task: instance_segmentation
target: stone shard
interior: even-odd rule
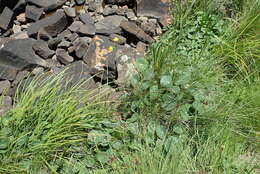
[[[120,34],[122,31],[120,27],[120,25],[121,21],[126,20],[126,18],[122,16],[114,15],[113,16],[109,16],[104,18],[104,19],[100,21],[95,24],[96,28],[96,33],[101,34],[107,35],[114,34]]]
[[[95,22],[93,18],[87,13],[82,13],[81,15],[80,13],[79,19],[85,24],[89,23],[94,24]]]
[[[65,0],[27,0],[28,5],[29,4],[32,4],[45,9],[43,10],[46,12],[48,12],[58,8],[59,7],[60,7],[67,1]]]
[[[37,40],[35,44],[33,46],[33,50],[34,50],[36,54],[45,59],[51,58],[55,53],[54,51],[49,49],[47,42],[45,42],[42,40]]]
[[[0,81],[0,96],[2,94],[6,94],[6,92],[8,92],[11,86],[11,83],[7,80],[3,80],[5,81]]]
[[[53,37],[60,33],[64,30],[68,23],[67,18],[64,12],[62,11],[58,11],[56,12],[50,16],[40,20],[34,23],[29,27],[27,32],[29,36],[36,36],[39,31],[42,30],[46,31],[49,35]]]
[[[42,15],[44,10],[43,8],[39,8],[34,6],[28,5],[26,7],[25,14],[27,19],[34,21],[38,21]]]
[[[64,10],[67,16],[72,17],[76,17],[76,12],[75,8],[65,7],[64,6]]]
[[[32,46],[36,43],[36,40],[32,39],[18,39],[16,40],[12,40],[6,43],[0,50],[0,65],[8,67],[11,67],[16,69],[19,70],[26,68],[30,68],[38,65],[42,66],[46,66],[46,62],[34,53]]]
[[[137,16],[144,16],[148,17],[159,18],[163,16],[168,14],[169,12],[169,5],[170,1],[168,0],[138,0],[137,3]]]
[[[15,79],[17,74],[17,70],[16,69],[4,66],[3,67],[0,63],[0,79],[3,80],[13,80]]]
[[[82,59],[86,52],[88,48],[88,44],[89,44],[87,41],[82,38],[77,38],[73,43],[73,50],[75,51],[75,55],[80,59]]]
[[[74,60],[74,58],[68,54],[68,52],[66,50],[58,48],[56,51],[56,55],[58,60],[62,63],[66,65],[72,63]]]
[[[11,10],[7,7],[5,7],[1,15],[0,16],[0,29],[6,30],[10,28],[13,17],[14,14],[12,10]]]
[[[117,48],[115,44],[110,41],[109,38],[101,36],[95,36],[92,40],[86,53],[83,58],[84,62],[89,66],[91,74],[101,78],[103,80],[115,80],[117,77],[116,63],[115,56]]]
[[[6,112],[12,108],[12,98],[9,96],[3,96],[1,100],[0,101],[0,116],[1,116]]]
[[[120,25],[121,28],[125,31],[131,34],[136,37],[140,40],[147,43],[151,43],[155,40],[152,37],[147,34],[139,27],[135,24],[135,23],[127,21],[122,21]]]
[[[65,67],[64,66],[65,73],[64,71],[64,76],[62,80],[63,85],[65,82],[66,84],[66,86],[69,87],[73,86],[78,85],[83,89],[92,89],[97,88],[97,86],[89,73],[89,69],[87,65],[82,61],[77,61]]]

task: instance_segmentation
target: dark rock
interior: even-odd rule
[[[122,21],[120,25],[121,28],[127,32],[133,35],[142,41],[148,43],[152,43],[154,41],[152,37],[147,34],[139,27],[134,23],[132,22],[126,21]]]
[[[75,0],[75,1],[77,5],[81,5],[85,4],[85,1],[87,0]]]
[[[3,94],[4,94],[9,91],[10,87],[11,87],[11,83],[7,80],[3,80],[5,81],[0,81],[0,95]]]
[[[73,62],[74,60],[74,58],[67,53],[69,52],[65,51],[67,50],[61,49],[60,48],[56,50],[56,55],[58,60],[62,63],[66,65]]]
[[[5,80],[14,80],[17,74],[17,70],[13,68],[2,66],[0,64],[0,79]]]
[[[96,32],[96,28],[94,24],[88,23],[89,24],[84,24],[80,25],[80,27],[78,31],[79,34],[84,35],[90,36],[94,36]]]
[[[28,35],[31,36],[35,36],[39,31],[43,29],[44,30],[51,36],[53,37],[60,33],[64,30],[68,23],[67,18],[64,12],[62,11],[58,11],[56,12],[50,16],[40,20],[32,24],[28,29]]]
[[[99,77],[103,80],[113,80],[117,78],[116,61],[115,59],[116,55],[115,55],[117,48],[115,44],[111,42],[108,38],[100,36],[95,36],[92,41],[86,53],[83,58],[84,62],[90,67],[90,73]]]
[[[58,8],[59,7],[60,7],[67,1],[65,0],[27,0],[27,3],[35,5],[39,7],[44,8],[44,11],[47,12],[51,11]]]
[[[169,12],[169,0],[141,0],[137,1],[137,16],[144,16],[156,18],[159,18],[163,16],[168,14]]]
[[[141,23],[140,26],[144,31],[146,33],[150,35],[151,36],[156,36],[157,33],[156,30],[158,27],[156,22],[146,21],[145,21]]]
[[[55,53],[54,51],[49,49],[48,44],[42,40],[37,40],[35,44],[33,46],[33,50],[34,50],[36,54],[45,59],[51,58]]]
[[[146,50],[147,45],[146,44],[142,42],[138,42],[136,47],[137,51],[144,55]]]
[[[126,38],[120,35],[116,34],[111,34],[109,37],[112,42],[122,45],[126,43]]]
[[[76,39],[73,43],[73,50],[75,51],[75,55],[80,59],[82,59],[86,52],[88,48],[89,42],[88,42],[82,38],[80,38]]]
[[[19,12],[24,11],[24,9],[26,5],[27,1],[26,3],[26,0],[18,0],[17,4],[16,4],[12,10],[16,13]]]
[[[121,21],[126,20],[126,18],[122,16],[114,15],[112,16],[110,16],[106,17],[102,20],[95,24],[96,28],[96,33],[107,35],[113,34],[117,33],[115,34],[120,34],[122,31],[120,27],[120,25]]]
[[[19,71],[17,75],[16,76],[16,77],[12,83],[12,86],[16,86],[24,79],[30,75],[30,72],[28,71]]]
[[[71,46],[71,43],[65,40],[63,40],[58,46],[58,48],[66,49]]]
[[[60,42],[66,38],[67,37],[71,35],[72,33],[68,30],[63,31],[62,33],[58,34],[59,35],[55,38],[52,38],[52,39],[48,41],[48,45],[50,49],[55,50]]]
[[[75,8],[65,7],[64,6],[64,10],[67,16],[72,17],[76,17],[76,12]]]
[[[0,65],[15,68],[19,70],[26,68],[29,68],[38,65],[45,66],[46,62],[34,53],[32,46],[35,45],[36,41],[32,39],[18,39],[16,40],[12,40],[6,43],[0,50]]]
[[[87,65],[82,61],[77,61],[68,66],[65,67],[64,77],[63,77],[62,81],[63,85],[65,83],[67,87],[75,86],[76,85],[80,85],[80,88],[85,90],[89,89],[93,89],[97,88],[97,86],[89,73],[89,69]]]
[[[136,0],[105,0],[105,4],[109,4],[124,5],[133,6],[134,5]]]
[[[73,32],[77,32],[80,28],[81,24],[82,25],[84,24],[80,21],[74,21],[68,28],[69,30]]]
[[[3,96],[2,98],[1,96],[0,105],[0,116],[1,116],[5,113],[12,108],[12,98],[9,96]]]
[[[164,27],[170,24],[171,23],[171,19],[170,15],[165,15],[161,17],[160,16],[159,23],[162,27]]]
[[[26,7],[25,14],[26,18],[33,21],[38,21],[41,17],[43,13],[44,9],[43,8],[39,8],[34,6],[27,5]]]
[[[114,15],[116,13],[117,9],[111,7],[107,5],[107,7],[106,5],[104,9],[103,10],[103,15],[105,16]]]
[[[88,24],[89,23],[94,24],[95,21],[94,20],[88,13],[84,13],[80,14],[79,18],[84,24]]]
[[[6,29],[10,28],[13,17],[14,14],[12,10],[11,10],[7,7],[5,7],[1,15],[0,16],[0,28],[4,30],[8,30]]]

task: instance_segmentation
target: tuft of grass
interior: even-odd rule
[[[112,101],[107,101],[108,92],[102,89],[90,90],[83,90],[80,88],[81,84],[76,85],[67,88],[62,82],[62,73],[56,76],[35,78],[31,81],[25,84],[25,88],[20,87],[15,102],[15,107],[5,115],[0,118],[0,173],[37,173],[43,169],[50,170],[50,164],[54,163],[57,159],[69,158],[75,149],[85,147],[81,144],[88,142],[87,138],[90,131],[106,118],[112,117],[113,109]],[[87,149],[88,153],[93,150]],[[54,169],[55,173],[59,169]]]

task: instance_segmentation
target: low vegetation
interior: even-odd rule
[[[108,100],[110,94],[104,87],[94,90],[82,91],[79,85],[64,89],[59,82],[62,75],[45,81],[39,84],[36,78],[26,89],[20,88],[14,108],[0,119],[0,173],[56,173],[127,174],[200,174],[233,174],[258,173],[260,169],[259,141],[260,123],[260,59],[259,55],[260,39],[258,30],[260,23],[260,2],[256,0],[232,0],[216,1],[195,0],[186,2],[180,1],[175,1],[176,6],[173,12],[173,24],[165,29],[165,33],[160,40],[151,46],[146,58],[138,59],[136,65],[137,74],[132,76],[124,89],[119,89],[126,91],[126,95],[116,101]]]

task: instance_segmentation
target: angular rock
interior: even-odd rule
[[[134,23],[132,22],[126,21],[122,21],[120,25],[121,28],[125,31],[131,34],[136,37],[140,40],[147,43],[152,43],[154,41],[152,37],[147,34],[139,27]]]
[[[9,96],[3,96],[1,100],[0,101],[0,116],[1,116],[6,112],[12,108],[12,98]]]
[[[19,32],[12,35],[11,38],[18,39],[25,39],[29,38],[29,37],[26,31],[21,31],[23,32]]]
[[[66,49],[71,46],[71,43],[65,40],[63,40],[58,46],[58,48]]]
[[[97,88],[97,86],[89,73],[89,69],[87,65],[82,61],[77,61],[75,62],[74,62],[70,65],[66,66],[64,69],[65,69],[64,76],[62,82],[63,84],[66,83],[66,86],[69,87],[77,85],[80,85],[80,88],[84,89],[84,90]]]
[[[18,70],[24,69],[25,68],[29,68],[38,65],[42,66],[46,66],[46,62],[34,53],[32,46],[35,45],[36,41],[32,39],[18,39],[16,40],[12,40],[6,43],[0,50],[0,65],[8,67],[16,68]]]
[[[106,5],[104,9],[103,10],[103,15],[106,16],[112,15],[116,13],[117,9],[111,7],[107,5]]]
[[[142,42],[138,42],[136,47],[137,51],[144,55],[146,50],[147,45],[146,44]]]
[[[76,12],[75,8],[65,7],[64,6],[64,10],[67,16],[72,17],[76,17]]]
[[[73,50],[75,51],[75,55],[80,59],[82,59],[86,52],[88,48],[89,43],[85,40],[83,38],[80,38],[76,39],[73,43]]]
[[[80,21],[74,21],[68,28],[69,30],[73,32],[77,32],[80,28],[81,24],[82,25],[84,24]]]
[[[35,44],[33,45],[33,49],[37,55],[38,55],[44,59],[47,59],[52,57],[55,53],[54,51],[49,49],[48,44],[42,40],[37,40]]]
[[[5,7],[1,15],[0,16],[0,29],[7,30],[11,25],[13,17],[14,14],[12,10],[11,10],[7,7]]]
[[[58,60],[62,63],[66,65],[73,62],[74,60],[74,58],[68,54],[68,52],[66,50],[58,48],[56,51],[56,55]]]
[[[39,7],[44,8],[44,11],[47,12],[51,11],[58,8],[59,7],[60,7],[67,1],[65,0],[27,0],[27,3],[35,5]]]
[[[114,15],[113,16],[109,16],[104,18],[104,19],[100,21],[95,24],[97,32],[95,33],[107,35],[114,34],[120,34],[122,31],[120,27],[120,25],[121,21],[126,20],[126,18],[122,16]]]
[[[89,23],[94,24],[95,21],[94,20],[88,13],[84,13],[80,14],[79,18],[84,24],[88,24]]]
[[[162,27],[164,27],[170,24],[171,23],[171,19],[170,15],[165,15],[161,17],[160,16],[159,23]]]
[[[7,90],[8,92],[11,86],[11,83],[7,80],[3,80],[5,81],[0,81],[0,95],[7,92]]]
[[[39,8],[34,6],[27,5],[26,8],[25,12],[27,20],[28,19],[34,21],[38,21],[42,15],[44,10],[43,8]]]
[[[117,77],[116,63],[115,56],[117,48],[115,44],[108,40],[110,39],[105,37],[99,36],[95,36],[92,41],[86,53],[83,58],[84,62],[90,67],[90,73],[99,77],[103,80],[115,80]]]
[[[16,76],[16,77],[12,83],[12,86],[16,86],[24,79],[30,75],[30,72],[28,71],[19,71],[17,75]]]
[[[77,5],[81,5],[85,4],[85,1],[87,0],[75,0],[75,1]]]
[[[57,11],[52,15],[50,16],[40,20],[32,24],[28,29],[28,31],[27,31],[29,36],[36,36],[39,31],[43,29],[44,30],[51,36],[53,37],[60,33],[64,30],[68,23],[67,18],[64,12],[62,11]]]
[[[84,24],[80,25],[78,32],[79,34],[84,35],[90,36],[94,36],[96,32],[96,28],[94,24],[88,23],[89,24]]]
[[[26,14],[24,13],[19,14],[16,18],[18,22],[19,21],[21,23],[25,23],[26,21]]]
[[[0,64],[0,79],[5,80],[13,80],[15,79],[17,74],[17,70],[13,68],[2,66]]]
[[[170,0],[138,0],[137,3],[137,16],[144,16],[148,17],[159,18],[163,16],[168,14],[169,12],[169,6]]]

